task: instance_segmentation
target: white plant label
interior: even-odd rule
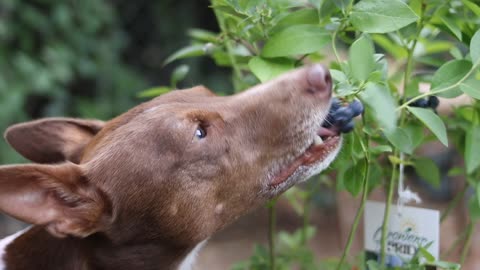
[[[388,227],[386,249],[387,258],[386,260],[387,266],[399,267],[403,265],[405,261],[409,261],[413,257],[420,246],[424,247],[431,243],[427,250],[438,260],[439,256],[439,211],[407,206],[402,206],[399,210],[396,205],[392,205],[390,209],[390,217],[388,221]],[[384,203],[368,201],[366,204],[364,220],[365,249],[373,260],[380,253],[382,229],[383,218],[385,207]]]

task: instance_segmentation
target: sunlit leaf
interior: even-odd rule
[[[354,27],[362,32],[373,33],[385,33],[394,31],[404,27],[414,22],[420,18],[413,12],[411,8],[402,1],[398,0],[364,0],[358,2],[353,8],[350,19]]]
[[[473,64],[480,64],[479,62],[480,60],[480,29],[478,30],[477,30],[473,37],[472,37],[470,45],[470,52]]]
[[[364,81],[368,79],[370,73],[374,70],[375,66],[374,57],[374,50],[372,41],[366,36],[362,36],[352,44],[349,50],[349,63],[352,75],[356,79],[360,81]]]
[[[450,87],[452,88],[438,95],[440,96],[450,98],[455,97],[462,93],[459,87],[459,82],[470,70],[472,66],[471,62],[466,60],[453,60],[446,63],[439,68],[435,73],[432,79],[431,87],[431,91],[434,91]]]
[[[385,86],[378,84],[368,83],[365,90],[360,93],[360,96],[363,102],[374,112],[373,115],[376,119],[381,127],[386,133],[390,133],[395,129],[397,120],[397,116],[395,110],[396,104],[389,90]]]
[[[432,110],[428,109],[412,107],[407,105],[407,109],[421,121],[426,127],[430,129],[435,136],[446,146],[448,146],[448,142],[445,124],[443,122],[439,116],[435,114]]]
[[[160,95],[168,92],[172,89],[170,87],[164,86],[160,86],[158,87],[154,87],[143,91],[138,94],[138,97],[142,98],[159,96]]]
[[[183,48],[175,52],[175,53],[171,55],[164,61],[164,65],[166,65],[176,60],[182,59],[184,58],[195,57],[199,56],[204,55],[204,45],[192,45]]]
[[[273,58],[267,59],[259,57],[254,57],[249,61],[248,65],[253,74],[262,82],[267,81],[281,74],[294,68],[294,61],[290,59],[286,58]]]
[[[296,55],[312,53],[319,50],[324,46],[329,43],[331,37],[329,32],[328,32],[322,27],[315,25],[294,25],[278,32],[270,37],[266,43],[262,51],[262,57],[279,57]]]

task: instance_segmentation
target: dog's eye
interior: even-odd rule
[[[206,135],[206,131],[201,127],[198,127],[195,132],[195,136],[199,139],[201,139],[205,138],[207,134]]]

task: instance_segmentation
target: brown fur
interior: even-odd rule
[[[296,182],[306,177],[301,175],[282,186],[272,187],[269,183],[271,174],[282,175],[282,169],[305,159],[298,159],[311,143],[314,135],[328,111],[331,93],[331,78],[319,65],[291,72],[275,80],[231,97],[220,97],[201,86],[186,90],[174,91],[142,104],[108,122],[62,118],[48,119],[12,126],[6,133],[5,137],[11,145],[27,158],[39,163],[59,163],[54,165],[42,164],[8,166],[0,167],[0,210],[20,219],[37,225],[8,246],[5,258],[9,269],[175,269],[192,248],[245,213],[284,191]],[[194,137],[195,131],[200,125],[208,135],[202,139]],[[321,154],[326,155],[333,149],[327,148]]]

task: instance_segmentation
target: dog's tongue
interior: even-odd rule
[[[337,127],[333,126],[332,126],[328,128],[324,127],[322,127],[318,130],[317,134],[321,137],[328,137],[335,136],[339,135],[339,129]]]

